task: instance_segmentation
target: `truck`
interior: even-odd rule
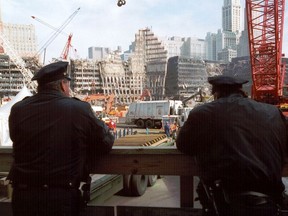
[[[126,119],[125,123],[130,125],[133,124],[140,128],[161,128],[162,126],[162,117],[165,115],[179,115],[179,109],[183,108],[183,104],[182,101],[178,100],[158,100],[156,101],[137,101],[130,104],[126,115]]]

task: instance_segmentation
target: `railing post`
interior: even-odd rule
[[[180,176],[180,207],[194,207],[194,180],[193,176]]]

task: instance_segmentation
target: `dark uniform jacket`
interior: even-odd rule
[[[239,94],[233,94],[228,97],[222,98],[195,108],[190,113],[188,119],[180,130],[176,143],[179,150],[196,157],[202,179],[210,184],[213,181],[221,179],[224,187],[228,191],[234,192],[249,191],[257,191],[274,196],[278,196],[284,190],[281,178],[281,174],[283,165],[287,139],[286,136],[286,126],[284,116],[280,113],[279,109],[272,105],[257,102],[253,100],[246,98]]]
[[[49,90],[42,92],[18,102],[12,107],[9,119],[10,135],[13,145],[14,164],[10,173],[10,177],[13,182],[32,185],[38,184],[65,185],[71,182],[76,185],[86,177],[89,172],[88,166],[90,161],[93,164],[99,155],[108,153],[111,149],[114,141],[114,137],[109,132],[104,122],[96,118],[89,104],[76,99],[64,96],[61,92]]]

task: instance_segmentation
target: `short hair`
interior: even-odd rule
[[[58,80],[50,82],[45,84],[40,84],[39,82],[37,89],[38,93],[39,92],[46,90],[54,90],[61,91],[61,86],[62,80],[65,80],[63,79],[59,80]]]
[[[213,95],[216,91],[218,93],[218,97],[224,97],[228,96],[232,94],[239,93],[243,95],[243,96],[247,96],[245,92],[242,89],[242,85],[240,84],[236,85],[212,85],[212,93]]]

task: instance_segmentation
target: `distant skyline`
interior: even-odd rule
[[[72,44],[74,49],[77,49],[77,55],[81,58],[88,58],[88,48],[93,46],[98,47],[108,47],[115,51],[118,45],[122,47],[122,51],[126,51],[131,43],[135,40],[135,35],[139,30],[147,27],[151,28],[155,35],[161,37],[172,37],[172,36],[205,38],[207,32],[211,32],[216,33],[218,29],[222,29],[222,12],[223,0],[211,0],[197,1],[193,0],[189,1],[185,0],[126,0],[126,5],[118,8],[116,0],[32,0],[28,1],[18,0],[0,0],[2,21],[6,23],[34,25],[38,44],[38,50],[48,40],[53,33],[53,30],[39,22],[31,18],[32,15],[57,28],[60,27],[69,16],[80,7],[80,11],[72,20],[63,31],[68,34],[73,32]],[[68,35],[59,34],[55,40],[47,47],[46,54],[48,62],[53,57],[59,57],[66,43]],[[288,34],[287,19],[288,15],[286,10],[284,33],[283,50],[288,58]],[[243,17],[245,2],[241,0],[241,12],[242,16],[241,25],[241,30],[243,29],[244,15]],[[76,58],[71,51],[70,56]]]

